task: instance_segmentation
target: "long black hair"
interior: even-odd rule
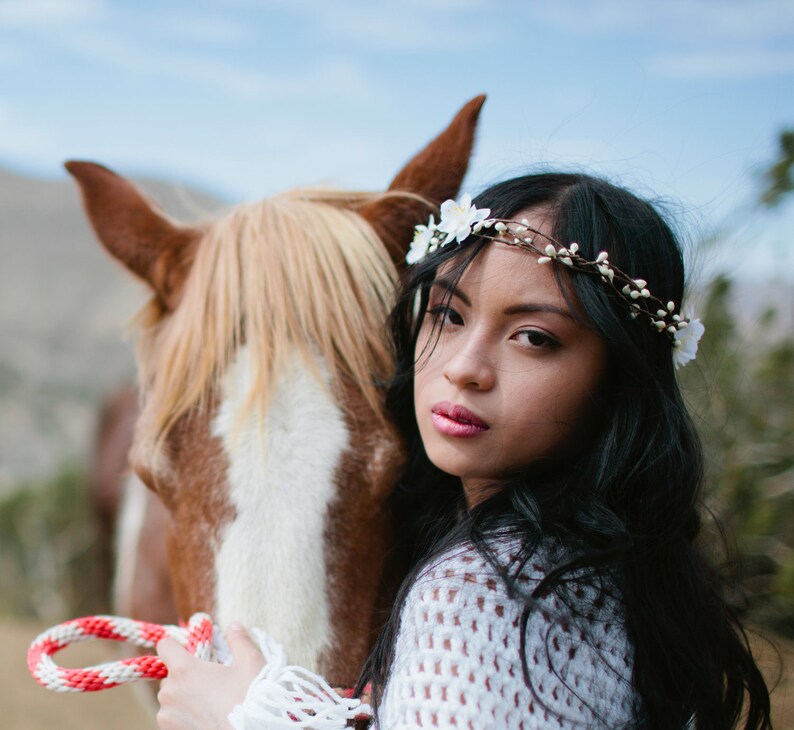
[[[769,694],[736,618],[722,597],[721,582],[698,548],[703,475],[700,442],[677,385],[669,337],[657,332],[644,317],[630,318],[628,303],[596,277],[574,272],[560,280],[562,288],[606,344],[608,360],[599,418],[587,447],[564,462],[532,466],[470,512],[466,510],[460,481],[435,467],[424,452],[413,409],[414,351],[436,269],[450,261],[461,272],[489,242],[472,235],[460,245],[443,247],[406,272],[390,322],[398,370],[386,397],[390,413],[406,441],[408,460],[394,495],[394,507],[413,566],[361,678],[371,680],[376,708],[389,675],[399,623],[399,609],[422,566],[455,543],[470,541],[494,564],[487,536],[506,528],[521,539],[525,561],[543,538],[551,536],[572,547],[565,562],[553,568],[531,596],[525,596],[524,622],[534,606],[533,596],[564,585],[568,577],[607,570],[619,593],[634,654],[632,679],[640,701],[639,726],[651,728],[683,727],[694,717],[698,730],[731,728],[745,716],[745,728],[769,728]],[[681,249],[672,230],[650,203],[602,180],[576,174],[541,174],[519,177],[492,186],[475,199],[476,206],[490,208],[492,217],[511,219],[525,209],[540,208],[551,216],[553,238],[561,243],[578,242],[580,256],[593,261],[601,250],[608,251],[610,262],[633,277],[642,277],[656,298],[681,304],[684,293],[684,268]],[[495,564],[513,595],[517,595],[515,573]]]

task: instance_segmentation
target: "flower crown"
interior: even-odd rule
[[[610,263],[608,253],[602,250],[594,261],[588,260],[578,254],[579,246],[575,241],[564,247],[545,234],[531,227],[526,219],[520,221],[505,219],[489,218],[490,208],[477,209],[472,203],[470,195],[466,192],[459,201],[447,200],[441,206],[439,224],[431,214],[427,225],[417,225],[411,246],[406,256],[407,264],[415,264],[428,254],[453,242],[460,243],[473,234],[498,242],[519,247],[538,255],[538,264],[546,264],[553,261],[581,272],[598,276],[630,304],[629,313],[631,317],[646,316],[655,330],[669,337],[673,348],[673,358],[677,369],[695,358],[699,341],[705,330],[703,324],[691,314],[684,315],[677,313],[675,302],[663,302],[652,295],[643,279],[634,279]],[[546,245],[533,243],[536,237],[542,238]]]

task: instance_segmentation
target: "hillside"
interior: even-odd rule
[[[96,241],[84,217],[77,188],[65,174],[61,181],[33,180],[0,169],[0,379],[0,496],[21,481],[47,475],[66,461],[82,460],[91,440],[98,399],[111,388],[133,375],[132,344],[122,336],[126,324],[146,296],[146,290],[105,254]],[[169,213],[186,221],[198,219],[200,211],[215,211],[220,203],[202,194],[159,182],[143,181],[138,184]]]

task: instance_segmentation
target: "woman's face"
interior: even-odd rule
[[[429,304],[416,349],[415,408],[420,433],[429,458],[439,469],[461,478],[470,507],[483,498],[487,487],[543,458],[564,458],[579,451],[595,406],[595,396],[605,368],[606,347],[599,335],[576,320],[559,287],[552,264],[538,264],[536,255],[505,244],[491,243],[471,263],[455,286],[441,268],[430,293]],[[548,221],[541,212],[520,213],[535,229],[549,231]]]

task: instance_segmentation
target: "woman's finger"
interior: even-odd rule
[[[226,639],[233,658],[233,665],[249,668],[258,669],[265,663],[261,653],[251,639],[245,628],[240,624],[236,622],[230,625],[226,633]]]
[[[176,640],[167,637],[162,639],[157,643],[156,648],[157,654],[170,671],[176,666],[185,662],[185,659],[191,659],[190,653],[179,644]]]

